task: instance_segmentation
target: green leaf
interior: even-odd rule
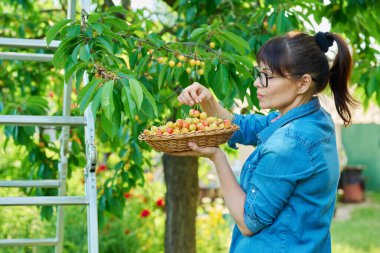
[[[158,48],[162,47],[165,43],[165,41],[164,41],[156,34],[149,34],[147,37],[147,38],[150,42],[154,43],[154,45]]]
[[[90,60],[91,56],[89,48],[87,44],[83,45],[82,45],[79,50],[79,58],[84,61],[86,61],[86,62]]]
[[[101,37],[97,38],[97,39],[104,48],[111,54],[113,54],[113,47],[110,42],[106,39],[102,37]]]
[[[207,35],[205,34],[209,31],[208,30],[207,28],[199,28],[195,29],[190,35],[190,38],[194,40],[198,39],[202,36]]]
[[[45,220],[50,221],[52,219],[53,215],[53,207],[51,206],[42,206],[40,215],[42,220]]]
[[[282,9],[279,13],[279,14],[276,19],[276,23],[277,33],[282,34],[284,31],[285,33],[286,27],[286,20],[287,22],[285,15],[285,11],[283,10]]]
[[[149,101],[153,108],[154,113],[157,118],[158,115],[158,111],[157,106],[153,97],[149,91],[148,91],[144,85],[141,85],[141,87],[146,97]]]
[[[90,82],[79,91],[78,96],[78,100],[81,113],[82,112],[86,109],[88,105],[91,101],[94,96],[95,96],[98,85],[104,80],[102,79],[94,79]]]
[[[140,77],[142,73],[145,68],[145,67],[148,63],[151,57],[150,55],[148,55],[144,56],[141,60],[140,58],[140,61],[136,69],[137,75],[139,77]]]
[[[251,50],[249,44],[242,38],[231,32],[227,31],[222,31],[220,35],[220,37],[221,37],[237,51],[241,55],[246,55],[248,51],[249,53]]]
[[[228,88],[229,86],[228,71],[227,67],[221,64],[220,64],[218,73],[216,81],[218,86],[219,86],[224,95],[227,95]]]
[[[365,89],[366,91],[367,96],[370,97],[371,97],[374,92],[375,92],[377,88],[378,90],[378,81],[375,76],[374,74],[366,85]]]
[[[107,115],[104,113],[102,113],[101,117],[101,121],[102,127],[106,134],[112,139],[117,135],[118,129],[115,124],[113,124],[112,120],[107,118]]]
[[[277,14],[278,13],[274,12],[272,14],[268,19],[268,25],[271,30],[276,20]]]
[[[104,20],[104,23],[110,26],[112,26],[114,27],[113,31],[116,27],[117,29],[115,30],[124,31],[122,32],[127,32],[132,29],[131,28],[124,20],[117,18],[109,16]]]
[[[169,66],[168,64],[165,64],[160,72],[158,82],[158,89],[161,89],[161,87],[167,75],[167,71]]]
[[[234,64],[234,65],[239,73],[245,78],[252,78],[252,75],[250,71],[251,69],[252,71],[253,67],[252,63],[250,63],[250,61],[246,59],[245,58],[235,54],[234,55],[226,54],[228,53],[223,53],[222,56],[228,59],[230,63]],[[247,66],[243,63],[247,63],[251,66]]]
[[[102,25],[98,23],[95,23],[90,26],[95,30],[98,35],[101,35],[103,31],[103,29],[104,29]]]
[[[75,64],[69,68],[69,70],[65,72],[64,77],[65,75],[65,82],[68,83],[73,74],[73,73],[77,71],[77,69],[81,69],[85,67],[86,65],[87,67],[87,63],[81,62]]]
[[[132,146],[134,150],[133,155],[132,153],[133,159],[136,164],[141,166],[143,161],[143,157],[139,147],[135,141],[133,141],[132,144]]]
[[[88,18],[88,22],[91,24],[97,21],[101,18],[102,14],[98,13],[93,13],[89,15]]]
[[[212,86],[210,85],[214,82],[215,72],[215,66],[212,64],[207,64],[205,68],[205,74],[204,74],[206,81],[209,86]]]
[[[228,82],[228,71],[226,67],[224,65],[220,64],[219,64],[217,73],[215,82],[216,81],[218,85],[222,85],[220,84],[224,83]]]
[[[113,12],[124,13],[128,13],[128,10],[124,9],[123,6],[113,6],[109,8],[108,11],[109,12]]]
[[[137,114],[136,106],[134,102],[131,90],[129,86],[129,82],[127,79],[123,78],[119,80],[121,82],[123,86],[122,91],[122,101],[124,106],[124,110],[128,118],[133,122],[134,120],[133,116]]]
[[[67,27],[67,34],[66,36],[67,38],[72,37],[79,37],[77,36],[81,34],[81,25],[79,24],[75,24],[77,25],[71,25]],[[61,30],[61,34],[62,32],[64,36],[64,32],[63,32],[66,27],[65,27]]]
[[[46,34],[46,41],[48,46],[49,46],[51,42],[60,31],[60,30],[68,24],[74,21],[70,19],[65,19],[57,23],[50,29],[49,30]]]
[[[109,27],[103,24],[99,23],[103,28],[103,30],[102,35],[103,33],[106,37],[110,37],[121,43],[125,42],[124,41],[123,37],[122,37],[116,33],[112,31]]]
[[[96,117],[96,113],[99,109],[101,104],[102,91],[101,93],[99,88],[99,91],[97,92],[96,93],[93,100],[92,99],[91,108],[92,112],[94,116],[95,117]]]
[[[135,79],[130,79],[132,80],[129,80],[130,87],[131,89],[132,95],[137,106],[137,109],[140,110],[142,102],[143,102],[143,91],[141,87],[142,85],[140,82]]]
[[[113,96],[115,108],[114,112],[112,116],[112,122],[114,126],[118,129],[120,129],[121,121],[121,114],[123,107],[121,97],[121,91],[117,88],[113,90]],[[117,148],[116,146],[115,148]]]
[[[102,94],[101,103],[103,111],[106,117],[109,121],[112,121],[112,116],[115,109],[113,98],[113,94],[114,80],[109,80],[103,85],[102,90]]]
[[[135,68],[135,65],[137,61],[138,55],[138,51],[134,51],[130,53],[129,54],[129,60],[130,68],[133,69]]]
[[[61,68],[64,64],[66,61],[67,57],[70,53],[73,48],[76,48],[74,47],[82,41],[77,38],[78,37],[74,37],[70,38],[61,42],[58,48],[55,52],[54,54],[53,63],[56,68]]]
[[[83,76],[85,72],[85,69],[80,69],[79,71],[78,69],[75,75],[75,87],[78,91],[80,86],[80,85],[83,79]]]
[[[185,16],[187,23],[189,23],[193,22],[195,18],[197,13],[197,9],[196,5],[188,5],[186,9],[185,10]]]
[[[231,54],[231,57],[234,58],[236,63],[239,63],[237,62],[244,64],[247,69],[252,70],[253,68],[253,64],[251,60],[246,57],[243,57],[239,55],[235,54]]]
[[[250,98],[252,102],[255,107],[260,108],[259,101],[256,94],[257,94],[257,89],[254,85],[250,85],[249,88],[250,90]],[[247,92],[246,99],[247,97],[248,99],[249,95]]]
[[[81,45],[79,44],[75,46],[71,54],[71,57],[74,63],[75,61],[75,64],[78,60],[79,48],[80,50]]]

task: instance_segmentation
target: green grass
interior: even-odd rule
[[[349,219],[342,221],[338,221],[334,220],[331,227],[332,247],[332,253],[380,253],[380,193],[367,193],[367,204],[363,206],[361,205],[357,207],[353,210]],[[337,208],[343,208],[341,204]]]

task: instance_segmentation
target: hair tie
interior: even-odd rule
[[[329,34],[331,33],[325,32],[319,32],[314,36],[317,44],[325,54],[333,44],[334,40],[334,38]]]

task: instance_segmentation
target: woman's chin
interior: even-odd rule
[[[270,109],[267,104],[262,101],[259,101],[260,108],[263,109]]]

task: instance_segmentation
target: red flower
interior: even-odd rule
[[[150,211],[146,209],[145,209],[141,212],[140,216],[143,218],[144,218],[150,215]]]
[[[101,164],[98,168],[97,170],[97,174],[98,173],[105,171],[107,168],[105,164]]]
[[[125,198],[127,198],[127,199],[131,197],[133,195],[130,193],[124,193]]]
[[[156,201],[156,205],[159,207],[164,207],[165,203],[164,199],[162,198],[161,198]]]

